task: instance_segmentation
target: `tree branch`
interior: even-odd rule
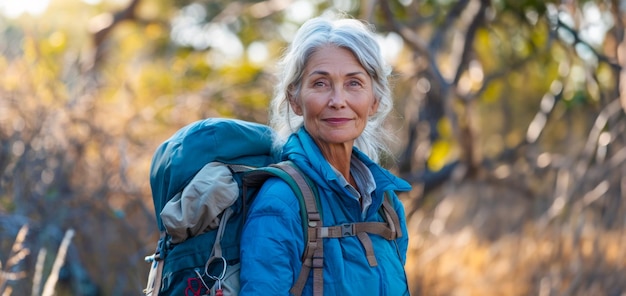
[[[136,20],[136,12],[137,8],[140,3],[140,0],[132,0],[127,7],[119,11],[114,14],[111,21],[103,27],[98,29],[92,36],[93,44],[95,48],[95,52],[93,56],[93,60],[91,64],[92,68],[97,68],[101,61],[105,58],[105,54],[106,50],[104,44],[113,29],[121,23],[121,22],[129,20]]]

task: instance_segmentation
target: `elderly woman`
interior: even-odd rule
[[[316,18],[308,21],[301,27],[283,59],[280,78],[272,104],[271,125],[277,132],[276,145],[282,147],[281,159],[294,162],[317,186],[324,226],[363,222],[377,222],[386,221],[379,211],[386,194],[399,218],[401,237],[390,240],[374,234],[368,234],[375,257],[373,264],[361,239],[355,236],[324,239],[323,288],[324,295],[409,295],[404,267],[408,242],[404,209],[395,192],[410,190],[410,185],[377,164],[380,152],[386,152],[385,140],[389,134],[383,130],[383,121],[392,108],[391,93],[387,79],[390,72],[382,59],[379,47],[370,28],[362,22],[352,19],[331,20],[323,18]],[[241,295],[287,295],[300,291],[292,290],[300,275],[305,245],[298,200],[285,182],[274,177],[264,184],[251,207],[243,230],[241,246]],[[302,295],[313,294],[313,273],[305,277]]]

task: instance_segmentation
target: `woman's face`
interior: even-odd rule
[[[372,79],[351,52],[347,49],[334,46],[324,46],[315,51],[308,61],[303,73],[301,90],[298,98],[290,101],[295,113],[304,117],[304,125],[306,129],[319,145],[332,145],[341,144],[351,148],[355,139],[359,137],[366,125],[368,117],[376,112],[378,104],[374,97]]]

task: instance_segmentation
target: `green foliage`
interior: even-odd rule
[[[604,46],[584,44],[580,18],[569,27],[555,17],[583,18],[583,5],[594,5],[608,16],[612,12],[604,1],[578,1],[565,5],[558,1],[443,1],[208,1],[173,0],[167,1],[141,1],[136,11],[123,21],[110,23],[115,12],[126,8],[127,2],[103,1],[93,6],[81,1],[54,1],[46,13],[37,17],[25,15],[15,19],[0,18],[0,214],[23,215],[38,224],[77,229],[75,241],[82,264],[105,295],[135,294],[144,283],[147,266],[140,259],[151,251],[156,238],[148,177],[153,149],[180,127],[198,119],[215,116],[234,117],[266,123],[268,105],[273,93],[275,63],[303,18],[344,9],[375,24],[380,36],[399,36],[401,51],[388,58],[394,69],[395,112],[390,124],[400,140],[388,162],[417,189],[409,197],[433,212],[444,198],[436,199],[428,192],[439,185],[424,184],[423,172],[446,172],[454,162],[477,167],[482,173],[464,175],[466,179],[485,177],[488,182],[514,182],[517,195],[532,191],[533,208],[544,214],[560,192],[572,202],[587,200],[600,180],[610,180],[605,196],[620,196],[619,154],[624,144],[623,112],[615,111],[616,89],[620,88],[617,45],[625,46],[623,38],[609,30]],[[591,207],[569,208],[567,202],[558,221],[594,216],[594,227],[621,227]],[[618,216],[623,213],[621,205],[608,198],[599,208]],[[197,15],[182,33],[173,29],[181,17]],[[28,292],[30,279],[14,285]],[[195,44],[208,31],[211,40]],[[453,189],[463,177],[447,184]],[[191,38],[178,38],[192,31]]]

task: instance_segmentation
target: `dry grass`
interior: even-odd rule
[[[30,273],[24,262],[26,257],[30,255],[31,251],[26,245],[27,236],[29,229],[28,225],[23,225],[20,229],[15,239],[8,257],[4,264],[0,260],[0,295],[5,296],[13,295],[13,287],[12,283],[27,279],[29,275],[33,277],[33,287],[31,293],[33,295],[51,296],[55,294],[55,289],[59,276],[60,271],[65,261],[67,251],[74,233],[71,229],[66,232],[58,251],[52,267],[47,277],[43,290],[40,295],[40,288],[42,282],[46,249],[41,249],[38,256],[34,274]],[[26,295],[23,290],[16,295]]]
[[[26,277],[26,272],[20,268],[24,258],[30,254],[30,250],[24,246],[25,239],[28,232],[28,227],[24,224],[20,229],[15,239],[8,257],[4,263],[0,259],[0,295],[7,296],[12,294],[12,289],[9,282],[17,281]]]
[[[622,247],[626,237],[623,232],[612,232],[590,233],[577,237],[573,233],[541,230],[530,226],[523,233],[506,235],[492,242],[487,242],[479,238],[470,227],[456,233],[413,240],[408,257],[407,272],[412,280],[411,287],[414,295],[621,295],[626,289],[626,250]]]
[[[621,229],[610,229],[594,226],[593,219],[582,213],[566,215],[563,219],[544,225],[530,213],[538,201],[529,199],[510,189],[490,187],[491,192],[485,192],[482,186],[473,185],[465,187],[460,187],[453,193],[446,194],[434,209],[421,209],[415,213],[409,223],[411,237],[406,268],[409,278],[412,295],[452,295],[456,296],[491,295],[626,295],[626,233]],[[508,210],[499,204],[508,204]]]

